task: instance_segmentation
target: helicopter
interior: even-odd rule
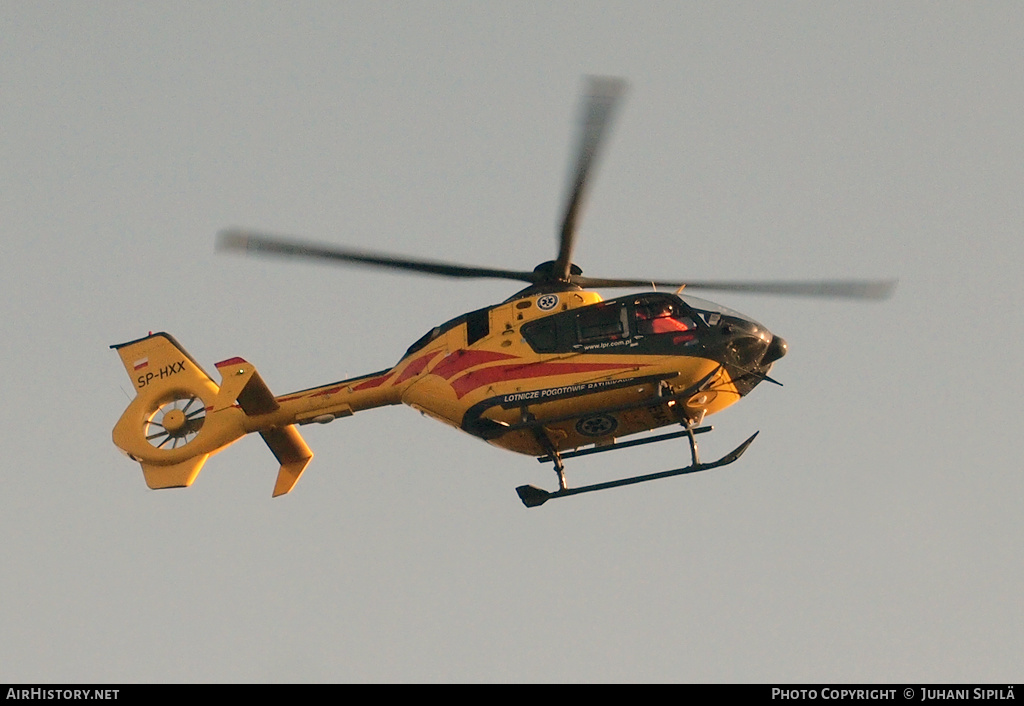
[[[536,508],[549,500],[723,467],[738,460],[757,436],[756,432],[729,453],[715,461],[701,462],[696,437],[712,430],[703,420],[737,402],[762,382],[777,383],[768,372],[789,351],[786,341],[756,321],[726,307],[688,295],[693,289],[860,299],[885,299],[896,286],[892,280],[854,280],[762,282],[672,281],[588,277],[572,261],[579,211],[607,129],[623,97],[627,83],[620,78],[590,77],[583,101],[581,128],[555,258],[527,271],[471,266],[333,246],[242,229],[227,229],[218,235],[219,250],[315,260],[457,278],[500,278],[528,285],[500,303],[460,315],[434,327],[413,343],[396,364],[383,370],[275,397],[252,364],[237,356],[215,363],[221,382],[214,381],[171,335],[161,332],[114,346],[137,393],[113,429],[113,443],[140,466],[150,489],[192,486],[207,459],[249,433],[259,433],[280,465],[272,496],[289,494],[314,456],[297,429],[306,424],[325,424],[372,408],[402,404],[495,446],[552,464],[559,483],[555,492],[524,484],[515,489],[524,506]],[[566,480],[564,460],[680,438],[689,444],[688,466],[572,488]],[[651,288],[607,301],[594,289]],[[622,440],[675,425],[676,430]]]

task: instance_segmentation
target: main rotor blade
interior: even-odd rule
[[[437,261],[392,256],[387,254],[361,250],[353,250],[304,241],[300,241],[263,233],[238,229],[228,229],[218,233],[218,248],[245,252],[341,262],[358,265],[411,271],[458,278],[499,278],[534,283],[539,277],[532,271],[527,272],[469,266]]]
[[[563,281],[568,280],[575,237],[577,216],[584,197],[589,173],[597,159],[603,136],[624,93],[627,85],[624,79],[609,77],[590,77],[581,127],[577,161],[573,176],[560,235],[559,253],[551,273],[555,279]]]
[[[653,286],[669,288],[680,288],[742,292],[762,294],[879,300],[889,298],[898,283],[894,280],[849,280],[740,282],[692,281],[691,282],[629,279],[605,279],[581,276],[570,276],[570,282],[585,288],[608,288]]]

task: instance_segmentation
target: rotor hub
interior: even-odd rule
[[[554,279],[553,273],[555,262],[553,259],[539,264],[532,270],[536,273],[544,275],[548,279]],[[582,275],[582,269],[574,263],[570,263],[570,275]]]
[[[185,427],[187,422],[185,414],[180,409],[173,409],[166,412],[161,422],[165,430],[173,436],[180,436]]]
[[[191,442],[199,432],[205,420],[206,410],[204,403],[198,396],[183,396],[164,404],[151,415],[143,424],[142,430],[146,440],[153,446],[159,449],[175,449]]]

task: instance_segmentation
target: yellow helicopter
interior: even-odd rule
[[[516,489],[526,507],[542,505],[546,500],[721,467],[737,460],[756,437],[756,433],[716,462],[700,462],[695,436],[712,430],[702,420],[738,401],[768,377],[773,364],[787,353],[787,343],[757,322],[727,308],[682,293],[682,288],[869,299],[886,298],[896,285],[891,281],[739,282],[661,281],[586,277],[571,260],[579,208],[604,135],[626,87],[621,78],[591,78],[584,102],[578,155],[560,233],[557,258],[526,271],[476,267],[339,248],[240,230],[223,231],[218,247],[243,252],[318,259],[459,278],[502,278],[528,284],[504,302],[464,314],[437,326],[412,344],[396,365],[385,370],[275,397],[250,362],[236,356],[218,363],[219,384],[169,335],[161,332],[115,346],[137,394],[113,429],[114,444],[142,466],[147,485],[154,489],[191,486],[208,457],[249,433],[259,432],[280,464],[274,497],[290,492],[313,456],[297,427],[325,423],[371,408],[402,403],[494,445],[552,463],[559,479],[557,492],[526,485]],[[692,463],[685,467],[580,487],[568,487],[563,459],[674,439],[687,439]],[[606,300],[592,289],[652,287],[656,289]],[[623,441],[625,437],[669,426],[682,429]]]

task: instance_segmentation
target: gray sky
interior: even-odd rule
[[[1024,11],[1018,3],[104,3],[0,2],[0,267],[3,383],[0,434],[5,480],[0,502],[0,681],[1022,681],[1024,626],[1020,455],[1022,306]],[[433,324],[509,296],[508,282],[469,283],[214,254],[214,233],[224,226],[248,226],[418,256],[521,269],[553,257],[584,74],[624,75],[632,84],[590,193],[575,260],[592,276],[719,278],[899,277],[898,293],[883,305],[724,295],[708,297],[751,315],[790,341],[790,354],[772,372],[786,387],[763,386],[717,418],[701,449],[713,458],[759,429],[763,432],[741,462],[722,470],[523,508],[512,488],[525,482],[554,487],[551,467],[499,450],[396,406],[303,431],[316,457],[291,496],[270,500],[277,464],[258,436],[213,457],[191,490],[154,492],[109,440],[131,386],[111,345],[166,329],[206,367],[234,355],[247,357],[277,394],[387,367]],[[686,446],[661,444],[568,463],[569,480],[577,484],[682,465]]]

